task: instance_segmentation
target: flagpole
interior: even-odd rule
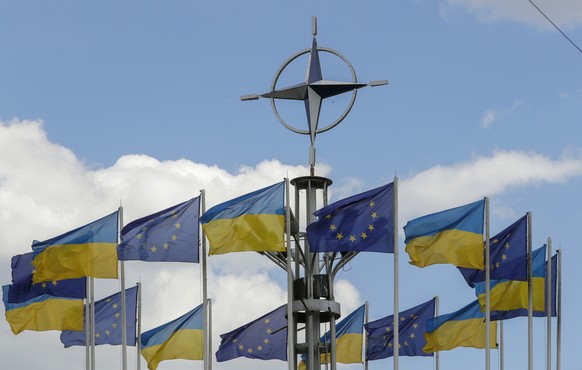
[[[208,318],[208,339],[209,347],[207,352],[208,354],[208,360],[207,362],[210,370],[212,366],[211,356],[210,354],[211,350],[210,345],[212,337],[211,335],[212,331],[212,299],[208,298],[206,302],[208,309],[208,314],[203,315]]]
[[[141,302],[142,304],[141,282],[137,282],[138,290],[137,313],[137,326],[136,347],[137,357],[136,366],[136,370],[140,370],[141,366],[141,358],[140,354],[141,344]]]
[[[486,290],[486,312],[485,316],[486,332],[486,370],[490,370],[490,339],[491,335],[490,330],[490,267],[491,264],[490,259],[490,252],[489,217],[489,198],[485,196],[485,267],[484,265],[486,282],[485,286]]]
[[[123,259],[120,263],[120,270],[121,292],[121,304],[122,308],[121,313],[121,319],[122,325],[121,329],[122,349],[122,369],[127,370],[127,320],[126,309],[125,284],[125,272],[124,263]],[[119,218],[119,229],[121,230],[123,226],[123,208],[121,205],[118,210]],[[118,236],[118,243],[120,242],[120,238]]]
[[[558,248],[557,253],[557,313],[557,334],[556,366],[556,370],[561,370],[561,322],[562,304],[561,300],[562,294],[562,250]]]
[[[504,370],[504,331],[503,320],[499,320],[500,334],[500,342],[499,346],[500,348],[499,352],[500,360],[500,370]]]
[[[367,357],[368,347],[368,341],[367,336],[364,332],[364,336],[363,338],[365,342],[363,347],[364,349],[364,370],[368,370],[368,361]],[[365,303],[365,326],[369,321],[369,304],[367,300]]]
[[[90,370],[91,363],[90,362],[91,355],[90,350],[90,341],[91,329],[89,307],[89,302],[90,288],[91,290],[90,283],[90,279],[86,279],[86,294],[84,310],[85,318],[85,336],[86,358],[86,370]]]
[[[533,297],[532,274],[532,217],[531,212],[527,212],[528,220],[527,232],[528,246],[528,253],[527,257],[528,273],[528,370],[533,370]]]
[[[547,237],[548,253],[548,259],[546,277],[546,311],[547,319],[546,341],[547,347],[546,362],[547,370],[551,370],[551,345],[552,347],[551,338],[551,330],[552,298],[552,241],[551,237]]]
[[[286,232],[287,236],[286,243],[287,282],[287,324],[287,339],[288,343],[287,348],[287,360],[289,370],[296,370],[296,359],[294,346],[295,340],[295,327],[292,307],[293,297],[293,278],[291,244],[291,235],[290,188],[289,179],[285,177],[285,189],[286,205],[285,209],[286,227]]]
[[[395,176],[393,181],[394,203],[394,223],[393,227],[394,263],[394,325],[393,323],[394,331],[394,335],[393,339],[394,345],[394,370],[398,370],[399,362],[399,288],[399,268],[398,261],[399,257],[398,250],[398,177]]]
[[[211,347],[209,329],[209,317],[210,313],[208,308],[207,285],[207,268],[206,238],[203,228],[201,237],[202,271],[202,299],[204,306],[204,348],[203,352],[204,370],[211,370],[212,366],[211,361],[210,348]],[[203,188],[200,192],[200,200],[201,210],[198,214],[204,214],[206,211],[206,206],[205,191]]]
[[[434,317],[438,317],[439,315],[439,297],[438,295],[434,297],[435,299],[435,308]],[[435,370],[440,370],[440,357],[438,349],[435,353],[435,360],[436,364],[435,366]]]
[[[95,370],[95,312],[94,307],[94,277],[89,277],[90,283],[90,317],[91,323],[90,327],[91,335],[90,339],[91,351],[91,370]]]

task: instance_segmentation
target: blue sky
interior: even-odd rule
[[[348,118],[333,130],[317,136],[317,174],[333,179],[332,201],[390,182],[396,174],[400,180],[400,229],[411,218],[489,197],[491,201],[491,234],[497,233],[529,210],[533,215],[533,247],[541,246],[549,236],[564,253],[564,294],[563,369],[574,369],[580,299],[575,289],[581,278],[575,263],[582,255],[577,247],[582,187],[582,88],[581,55],[527,0],[364,1],[297,1],[284,3],[263,1],[136,2],[0,2],[0,252],[0,282],[8,284],[10,256],[27,252],[31,239],[47,239],[112,212],[122,201],[127,222],[191,198],[205,188],[209,206],[281,180],[307,174],[309,139],[286,130],[276,119],[267,100],[240,102],[240,95],[267,92],[276,71],[289,56],[311,45],[311,16],[318,16],[318,45],[338,50],[351,61],[361,82],[387,79],[389,86],[362,89]],[[210,294],[216,301],[215,338],[277,307],[285,297],[285,274],[259,256],[247,254],[210,257]],[[200,288],[189,288],[200,279],[199,266],[133,263],[127,267],[128,280],[144,282],[144,331],[172,319],[200,304]],[[392,314],[392,255],[359,255],[337,279],[338,298],[344,314],[369,300],[372,320]],[[442,313],[452,312],[468,303],[474,296],[453,266],[432,266],[422,269],[408,265],[402,237],[400,241],[400,307],[406,310],[439,294]],[[44,359],[56,359],[59,369],[77,369],[84,364],[82,348],[63,349],[56,333],[26,332],[14,337],[5,321],[0,322],[0,353],[5,364],[15,368],[49,367]],[[539,0],[535,2],[576,44],[582,45],[582,5],[576,0]],[[527,368],[526,319],[514,319],[505,323],[506,366],[517,369]],[[475,349],[459,349],[441,353],[441,366],[455,370],[476,359],[475,368],[484,368],[484,353]],[[286,368],[284,363],[240,360],[214,364],[215,369]],[[535,321],[536,369],[545,365],[545,320]],[[348,99],[340,96],[323,103],[322,125],[343,110]],[[118,347],[98,348],[98,369],[119,365]],[[332,58],[322,58],[324,78],[344,80],[350,77]],[[302,105],[284,105],[284,113],[299,126],[305,124]],[[401,358],[401,367],[431,368],[434,364],[427,358]],[[303,80],[306,59],[299,59],[285,82],[294,83]],[[100,281],[97,288],[105,297],[119,288],[116,281]],[[202,364],[178,361],[161,363],[160,368],[171,369]],[[369,369],[392,368],[392,360],[372,361]],[[498,368],[497,352],[493,352],[492,369]],[[32,347],[40,356],[26,356]]]

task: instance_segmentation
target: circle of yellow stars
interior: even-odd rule
[[[373,222],[368,224],[368,226],[365,230],[361,231],[359,235],[352,234],[348,235],[345,235],[337,229],[337,225],[333,223],[330,224],[329,229],[332,233],[335,233],[335,239],[341,241],[346,238],[349,242],[354,243],[358,240],[358,236],[362,240],[366,240],[369,236],[368,234],[374,231],[375,229]],[[372,220],[377,220],[378,216],[377,212],[372,210],[370,216]],[[368,206],[371,210],[376,205],[373,200],[368,203]],[[332,214],[329,214],[324,217],[328,220],[332,220]]]
[[[169,250],[170,244],[168,241],[175,242],[177,241],[178,237],[174,232],[169,238],[169,240],[163,243],[161,245],[162,250]],[[153,244],[148,248],[145,242],[140,246],[144,249],[149,249],[150,253],[157,253],[159,248],[159,247]],[[142,240],[144,237],[148,228],[148,227],[144,225],[141,230],[141,232],[136,235],[137,240]],[[179,221],[174,224],[175,231],[181,229],[182,224]],[[171,218],[175,220],[178,216],[176,209],[171,212]],[[148,223],[155,221],[153,219],[148,221]],[[163,217],[165,216],[160,216]]]
[[[240,341],[236,338],[231,341],[237,346],[239,351],[244,351],[249,354],[253,354],[255,350],[259,352],[263,351],[264,347],[263,345],[267,345],[271,342],[267,336],[270,336],[273,332],[272,328],[268,326],[271,322],[270,318],[267,318],[263,321],[265,325],[265,336],[262,342],[255,346],[246,346],[238,342]]]

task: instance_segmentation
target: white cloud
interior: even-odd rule
[[[496,112],[492,110],[488,110],[483,113],[483,115],[481,119],[481,126],[485,128],[487,128],[491,127],[493,123],[497,120],[498,116],[497,112]]]
[[[446,0],[446,4],[442,6],[440,12],[448,15],[451,12],[456,8],[460,8],[472,14],[481,21],[486,22],[508,21],[517,22],[533,26],[540,29],[555,30],[554,28],[536,8],[527,1],[521,0]],[[556,24],[563,30],[571,29],[582,26],[582,2],[575,0],[563,0],[559,1],[545,0],[533,0],[534,4]]]
[[[544,182],[559,183],[582,174],[582,157],[570,155],[560,159],[552,159],[538,153],[530,153],[515,151],[498,151],[489,157],[478,156],[468,161],[448,166],[436,166],[400,181],[399,190],[400,217],[404,220],[471,202],[486,196],[494,196],[512,188],[521,187]]]

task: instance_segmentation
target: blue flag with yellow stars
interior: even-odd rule
[[[491,263],[490,270],[490,279],[494,280],[507,279],[512,280],[527,281],[527,215],[525,215],[495,236],[490,239],[490,259]],[[475,287],[475,282],[485,282],[485,271],[459,267],[459,270],[467,282],[471,287]]]
[[[33,252],[13,256],[11,261],[12,275],[12,284],[9,290],[7,299],[9,303],[21,303],[45,294],[56,297],[85,298],[86,294],[86,278],[58,280],[33,284],[33,274],[35,270],[32,264],[33,258]]]
[[[95,345],[101,345],[105,344],[114,345],[122,345],[122,314],[121,293],[119,292],[99,301],[95,302]],[[126,331],[127,345],[135,346],[136,342],[136,326],[137,286],[125,290],[126,316]],[[85,331],[77,331],[65,330],[60,334],[60,339],[66,348],[73,346],[86,346],[86,338]]]
[[[199,262],[199,212],[200,196],[134,221],[125,226],[120,233],[121,242],[117,248],[119,260],[138,260],[152,262]]]
[[[221,335],[221,343],[216,353],[216,358],[218,362],[227,361],[238,357],[242,357],[265,360],[275,359],[287,361],[287,325],[286,312],[287,306],[283,305],[275,310],[243,326],[228,333]]]
[[[319,219],[307,226],[307,236],[311,252],[347,252],[351,251],[364,252],[373,252],[394,253],[394,225],[395,215],[394,182],[372,190],[338,201],[319,210],[313,214]]]
[[[399,313],[399,356],[433,356],[432,353],[423,352],[423,347],[427,344],[423,334],[426,332],[426,320],[433,318],[435,309],[435,298],[422,304]],[[366,357],[368,361],[381,359],[390,357],[394,355],[393,330],[393,324],[394,316],[390,315],[381,319],[364,324],[367,332],[368,344],[366,353]]]

